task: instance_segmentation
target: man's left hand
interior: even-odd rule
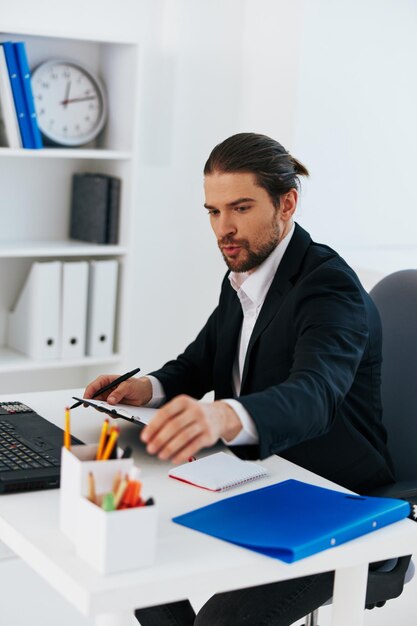
[[[141,440],[147,444],[147,451],[151,454],[157,454],[161,460],[170,460],[175,463],[183,463],[203,448],[212,446],[222,437],[230,441],[238,434],[242,427],[241,423],[235,412],[228,404],[221,401],[217,401],[210,403],[201,403],[186,395],[181,395],[176,397],[161,408],[141,433]]]

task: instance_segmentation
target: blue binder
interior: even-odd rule
[[[173,518],[174,522],[277,559],[290,563],[350,540],[407,517],[410,512],[410,504],[402,500],[361,496],[335,491],[291,479],[273,485],[228,498],[212,504]]]
[[[13,46],[12,42],[3,42],[2,45],[3,46],[12,89],[13,95],[23,146],[25,148],[34,148],[35,146],[32,134],[30,122],[22,87],[19,68],[17,62],[14,46]]]
[[[24,42],[17,42],[13,44],[15,50],[17,63],[21,80],[26,107],[28,115],[29,124],[31,130],[34,148],[38,149],[43,148],[43,143],[40,131],[38,126],[37,119],[31,83],[31,76]]]

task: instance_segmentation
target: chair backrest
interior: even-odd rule
[[[388,432],[388,445],[395,467],[397,480],[401,481],[417,478],[417,270],[402,270],[386,276],[371,290],[370,294],[377,307],[381,317],[383,336],[382,390],[383,422]]]

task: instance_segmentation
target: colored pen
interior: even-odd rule
[[[117,386],[122,382],[130,378],[139,372],[141,368],[137,368],[117,378],[110,383],[101,388],[93,394],[92,398],[95,398],[101,394]],[[78,407],[82,405],[82,401],[78,401],[69,408],[73,409]]]
[[[70,409],[66,406],[65,413],[65,420],[64,441],[64,447],[68,450],[70,450],[71,446],[70,422]]]
[[[135,507],[139,505],[141,501],[140,495],[141,491],[141,487],[142,485],[140,481],[132,481],[132,486],[130,491],[129,494],[128,502],[126,502],[127,506],[130,507]]]
[[[119,503],[119,507],[117,508],[123,509],[128,508],[130,507],[131,495],[134,488],[134,485],[132,481],[129,481],[127,484],[120,501]]]
[[[100,460],[102,454],[104,449],[107,438],[108,433],[109,421],[108,419],[105,419],[102,426],[99,442],[96,456],[96,460]]]
[[[119,435],[120,429],[117,427],[113,427],[110,432],[110,435],[105,447],[105,448],[100,458],[100,460],[108,460],[116,444],[117,439]]]
[[[114,494],[111,492],[104,494],[102,505],[102,509],[106,511],[115,511]]]

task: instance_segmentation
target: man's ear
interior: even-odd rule
[[[280,214],[280,218],[285,221],[289,221],[292,217],[296,209],[297,205],[298,197],[298,193],[296,189],[292,187],[287,193],[283,194],[280,198],[280,205],[279,210]]]

